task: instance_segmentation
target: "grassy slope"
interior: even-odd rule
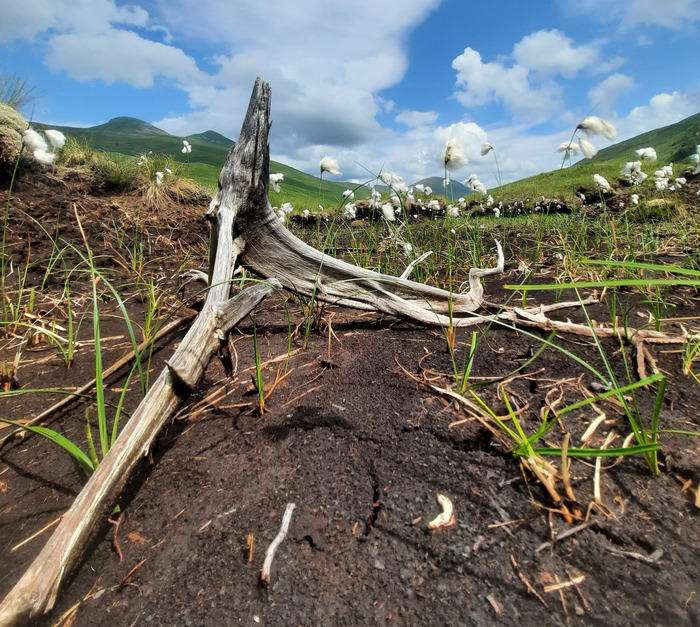
[[[649,164],[644,167],[650,175],[656,167],[672,162],[676,164],[676,175],[680,175],[700,140],[700,113],[677,123],[651,131],[600,150],[594,159],[581,161],[565,169],[544,173],[491,190],[494,197],[506,200],[570,194],[579,189],[593,193],[592,175],[596,173],[604,175],[614,187],[621,168],[626,161],[637,160],[634,150],[650,146],[655,147],[659,159],[656,165]],[[233,141],[211,130],[186,137],[192,146],[192,153],[186,156],[181,153],[183,138],[174,136],[152,125],[134,118],[120,117],[98,126],[88,128],[54,127],[68,135],[84,140],[94,149],[136,157],[149,151],[172,155],[175,160],[189,162],[189,176],[212,191],[216,189],[219,172],[226,159],[228,149]],[[351,184],[323,181],[319,192],[319,178],[274,161],[270,165],[270,172],[283,172],[284,180],[281,193],[270,192],[270,200],[275,206],[289,201],[297,208],[315,209],[319,202],[329,209],[340,205],[343,189],[357,187]],[[422,182],[430,184],[436,194],[443,193],[441,177],[432,177]],[[453,192],[455,198],[466,195],[466,188],[455,181]],[[366,189],[360,189],[355,193],[358,198],[366,196]]]
[[[211,130],[186,137],[192,146],[192,152],[186,155],[181,152],[183,138],[174,136],[152,125],[134,118],[120,117],[98,126],[83,128],[52,126],[68,136],[83,140],[94,149],[114,154],[118,153],[135,158],[150,151],[170,155],[177,161],[189,163],[189,176],[212,191],[216,189],[219,172],[226,160],[228,150],[233,141]],[[314,209],[319,201],[319,178],[305,173],[272,160],[269,167],[272,173],[281,172],[285,175],[281,193],[270,192],[271,202],[277,205],[290,201],[295,207]],[[339,202],[345,189],[355,187],[350,184],[324,181],[321,188],[321,203],[331,208]],[[47,127],[37,123],[37,127]]]
[[[696,147],[700,142],[700,114],[696,114],[677,123],[642,134],[600,150],[593,159],[584,159],[562,170],[556,170],[513,182],[491,191],[493,195],[511,200],[528,197],[537,199],[540,195],[553,196],[568,194],[579,189],[587,193],[594,193],[593,174],[597,173],[607,178],[612,186],[616,187],[622,168],[626,162],[639,160],[635,150],[652,146],[657,151],[658,161],[654,164],[644,164],[643,169],[651,177],[655,169],[674,162],[674,174],[679,177],[690,168],[690,155],[696,151]]]

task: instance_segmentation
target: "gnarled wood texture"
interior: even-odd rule
[[[469,274],[470,291],[464,294],[452,293],[408,280],[376,273],[326,256],[295,238],[272,211],[267,195],[269,180],[269,148],[267,142],[269,127],[270,87],[257,78],[239,140],[231,149],[220,175],[218,190],[206,216],[213,222],[210,252],[209,291],[204,308],[157,380],[65,516],[39,555],[0,606],[0,627],[31,619],[51,609],[65,575],[75,567],[96,528],[101,525],[139,459],[147,453],[154,439],[171,414],[197,383],[219,343],[236,323],[271,291],[271,285],[257,285],[228,300],[235,265],[242,264],[278,287],[277,279],[288,289],[324,301],[366,310],[374,310],[430,325],[457,326],[471,324],[474,311],[482,305],[483,291],[480,278],[503,271],[503,253],[497,242],[499,264],[493,269],[472,268]]]

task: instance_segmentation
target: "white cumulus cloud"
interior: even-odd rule
[[[629,92],[635,88],[636,84],[633,78],[625,74],[617,73],[609,76],[589,91],[588,94],[589,99],[594,106],[599,108],[601,112],[607,113],[612,110],[613,105],[619,96]]]
[[[618,122],[618,128],[623,139],[660,127],[675,123],[698,112],[699,103],[697,97],[693,99],[684,94],[675,91],[671,94],[665,93],[656,94],[652,97],[647,105],[637,106],[623,119]]]
[[[543,118],[551,116],[562,109],[561,87],[551,82],[535,84],[531,81],[528,68],[517,64],[507,67],[499,62],[483,62],[480,53],[468,47],[454,60],[452,66],[457,72],[456,82],[458,89],[454,96],[466,107],[485,105],[494,101],[501,101],[507,105],[516,117],[535,118]]]
[[[396,121],[413,128],[420,127],[432,124],[437,120],[439,114],[435,111],[429,111],[425,112],[417,111],[404,111],[395,117]]]
[[[40,33],[50,29],[55,32],[94,33],[109,29],[111,24],[118,24],[124,26],[147,27],[149,15],[143,8],[133,5],[119,6],[111,0],[22,0],[4,2],[2,8],[2,18],[0,22],[0,41],[5,42],[20,39],[30,40]]]
[[[525,37],[513,47],[513,58],[517,64],[534,72],[549,76],[558,74],[566,78],[573,78],[583,70],[594,68],[600,57],[599,46],[588,43],[578,46],[574,45],[573,40],[559,31],[555,30],[541,30]]]
[[[131,31],[112,29],[103,32],[90,34],[66,34],[53,37],[49,43],[50,52],[47,56],[47,65],[56,70],[65,70],[74,80],[82,81],[101,79],[107,83],[122,82],[138,87],[149,87],[153,85],[155,76],[162,76],[180,81],[184,84],[194,79],[202,78],[194,60],[185,54],[181,49],[145,39]],[[93,51],[86,55],[86,50]]]

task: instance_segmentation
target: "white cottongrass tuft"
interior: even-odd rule
[[[697,174],[700,173],[700,145],[699,143],[696,147],[696,153],[692,155],[691,154],[691,159],[696,165],[695,170],[694,168],[693,174]]]
[[[463,167],[467,164],[467,158],[463,148],[459,141],[455,138],[451,138],[445,143],[445,147],[443,155],[443,162],[446,169],[452,171],[457,170]]]
[[[395,212],[393,204],[389,203],[385,203],[381,207],[384,219],[389,222],[393,222],[396,218],[395,216]]]
[[[654,172],[654,177],[658,179],[661,178],[669,178],[673,176],[673,164],[669,164]]]
[[[356,217],[356,205],[353,203],[349,203],[345,205],[343,215],[346,219],[350,220],[354,220]]]
[[[639,203],[639,198],[638,194],[631,194],[630,199],[631,203],[634,205],[638,205]]]
[[[653,147],[646,147],[648,148],[639,149],[634,152],[639,156],[640,160],[645,161],[652,163],[657,161],[657,153]]]
[[[481,147],[481,153],[480,151],[481,156],[486,156],[489,152],[494,150],[492,144],[488,142],[484,142]]]
[[[627,162],[623,167],[620,174],[624,177],[627,178],[632,185],[639,185],[649,176],[642,171],[642,161],[635,161],[633,162]]]
[[[28,127],[23,133],[23,140],[26,146],[28,146],[32,151],[41,150],[48,152],[48,145],[42,135],[41,135],[36,131]]]
[[[45,131],[44,132],[52,146],[54,150],[61,149],[65,145],[66,139],[65,135],[60,131],[54,129],[50,129]]]
[[[187,154],[191,153],[192,148],[190,144],[187,140],[183,140],[183,147],[181,151],[183,154]]]
[[[597,154],[597,149],[589,142],[583,138],[579,138],[579,147],[584,156],[589,159],[593,157]]]
[[[448,217],[459,217],[459,208],[451,204],[449,204],[447,208],[447,211]]]
[[[156,185],[158,186],[162,186],[163,182],[164,173],[162,171],[158,171],[155,173],[156,179]]]
[[[280,192],[280,188],[279,184],[284,178],[284,173],[275,173],[269,175],[269,180],[270,184],[275,192]]]
[[[354,198],[354,193],[351,189],[346,189],[342,194],[343,198],[349,200],[355,199]]]
[[[578,155],[580,149],[579,144],[573,141],[568,141],[566,142],[561,142],[557,149],[557,152],[565,152],[565,158],[567,158],[571,155],[576,156]]]
[[[332,175],[339,175],[341,174],[337,160],[329,156],[323,156],[320,162],[320,168],[321,176],[325,171]]]
[[[594,182],[599,189],[603,191],[612,191],[609,182],[602,176],[598,174],[593,175]]]
[[[397,191],[401,191],[400,189],[396,190],[397,186],[400,188],[405,185],[402,177],[399,175],[392,172],[385,172],[383,171],[379,173],[378,177],[383,183]]]
[[[613,141],[616,137],[617,131],[614,125],[596,116],[588,116],[577,126],[577,130],[582,130],[589,135],[604,135],[608,140]]]
[[[432,195],[433,191],[431,187],[427,186],[425,186],[424,191],[425,195]]]
[[[427,204],[427,208],[430,210],[436,211],[440,209],[440,205],[438,200],[436,199],[431,199]]]
[[[44,164],[49,165],[53,163],[56,157],[55,153],[47,151],[39,150],[35,150],[33,154],[34,158],[38,161]]]
[[[477,174],[471,174],[469,178],[465,181],[465,185],[471,190],[475,192],[479,193],[485,196],[488,194],[487,190],[484,184],[479,180]]]
[[[30,128],[23,132],[23,142],[32,152],[34,159],[44,164],[48,165],[52,164],[55,159],[56,155],[48,149],[48,145],[42,135]]]

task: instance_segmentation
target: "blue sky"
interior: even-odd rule
[[[367,171],[392,170],[410,182],[443,172],[438,158],[446,140],[455,137],[464,145],[470,162],[452,177],[462,181],[474,172],[489,187],[497,180],[492,155],[480,156],[481,143],[488,140],[496,149],[504,183],[555,168],[561,163],[555,147],[569,139],[576,124],[590,112],[616,124],[619,141],[700,112],[700,72],[698,68],[700,0],[552,0],[548,2],[442,0],[228,0],[135,0],[0,0],[0,74],[17,74],[37,87],[34,111],[24,112],[38,121],[59,125],[91,126],[121,115],[139,117],[179,137],[211,129],[236,139],[256,75],[271,83],[273,124],[270,139],[272,158],[315,175],[323,154],[338,159],[344,180],[368,178]],[[610,144],[606,139],[594,138],[598,149]]]

